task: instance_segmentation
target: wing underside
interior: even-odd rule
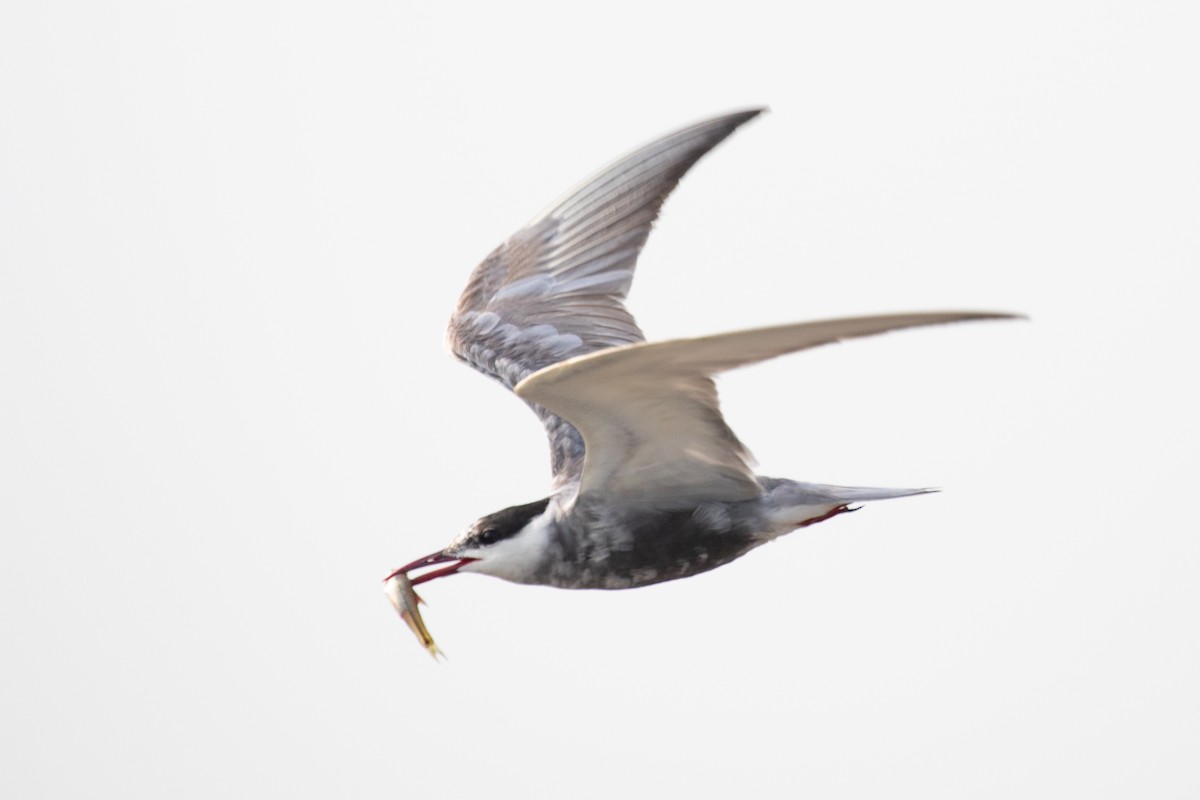
[[[712,377],[723,371],[829,343],[907,328],[970,320],[1005,319],[1011,315],[980,312],[935,312],[848,318],[786,325],[691,339],[635,344],[569,359],[532,374],[516,386],[516,393],[531,403],[539,404],[576,426],[587,445],[578,501],[597,496],[626,507],[687,507],[703,501],[751,499],[763,491],[752,470],[749,453],[723,421]]]

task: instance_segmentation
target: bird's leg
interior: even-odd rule
[[[811,518],[800,523],[797,527],[800,528],[809,526],[832,518],[841,514],[859,510],[862,506],[852,508],[845,504],[842,504],[821,515]]]

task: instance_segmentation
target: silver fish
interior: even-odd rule
[[[406,573],[399,572],[390,576],[384,583],[384,591],[399,614],[421,643],[435,659],[439,657],[445,658],[444,653],[439,649],[424,623],[418,607],[423,602],[416,593]]]

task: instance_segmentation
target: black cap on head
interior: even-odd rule
[[[466,539],[467,544],[483,546],[494,544],[517,533],[534,518],[542,514],[548,505],[550,497],[522,505],[510,507],[481,518],[473,525]]]

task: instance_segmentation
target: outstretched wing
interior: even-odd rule
[[[662,204],[682,176],[702,156],[763,109],[753,109],[707,120],[659,138],[601,170],[492,252],[473,272],[449,325],[446,342],[453,353],[476,369],[512,388],[529,374],[560,361],[607,348],[644,341],[643,335],[623,302],[630,287],[637,258]],[[530,403],[549,433],[555,483],[570,481],[581,471],[584,445],[576,429],[536,403]]]
[[[961,321],[1011,318],[1008,314],[981,312],[937,312],[849,318],[786,325],[691,339],[635,344],[574,358],[536,372],[514,387],[517,395],[563,417],[581,432],[587,447],[577,502],[599,497],[627,508],[688,508],[702,501],[751,499],[762,492],[749,463],[749,453],[723,421],[712,376],[722,371],[833,342],[905,328]]]

